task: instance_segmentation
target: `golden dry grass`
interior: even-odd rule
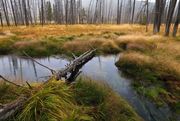
[[[46,25],[42,27],[43,26],[30,26],[28,27],[24,26],[12,27],[8,27],[0,28],[1,38],[6,37],[11,35],[15,35],[21,38],[35,39],[40,38],[46,36],[58,36],[71,35],[88,34],[88,33],[99,34],[106,31],[114,32],[119,31],[117,32],[132,33],[138,34],[145,33],[145,26],[139,25],[131,25],[125,24],[123,25],[67,25],[69,26],[63,25]],[[150,26],[149,35],[152,31],[152,26]]]
[[[44,27],[40,26],[34,26],[24,27],[26,26],[10,27],[11,28],[5,27],[0,29],[0,49],[2,50],[1,54],[22,51],[22,49],[30,47],[30,50],[44,50],[40,54],[48,50],[47,54],[43,55],[60,54],[66,52],[72,52],[76,51],[77,53],[81,53],[93,47],[98,49],[101,53],[107,54],[111,54],[120,52],[123,50],[147,51],[154,50],[159,47],[162,52],[164,46],[165,51],[168,44],[168,47],[170,42],[172,46],[176,46],[177,49],[179,45],[175,45],[175,39],[171,37],[164,37],[162,33],[164,30],[164,26],[162,26],[161,34],[155,35],[152,34],[152,25],[149,26],[149,31],[147,34],[145,31],[145,26],[139,25],[132,25],[124,24],[122,25],[71,25],[67,26],[63,25],[45,25]],[[63,39],[59,37],[69,37],[73,38],[70,42],[69,39]],[[54,47],[53,52],[49,52],[50,48],[52,50]],[[168,49],[168,53],[173,52]],[[33,51],[33,53],[37,53],[39,52]],[[56,47],[59,50],[55,51]],[[179,59],[180,57],[176,54]],[[180,33],[178,30],[178,35]],[[170,41],[169,43],[165,41]],[[70,36],[74,35],[74,37]],[[156,51],[159,52],[161,51]]]
[[[120,60],[115,64],[124,72],[129,75],[133,78],[135,79],[134,85],[138,92],[149,97],[159,105],[161,105],[165,103],[165,102],[169,104],[175,108],[178,103],[180,99],[180,64],[176,59],[172,59],[172,55],[166,56],[159,54],[154,55],[140,52],[128,51],[130,52],[123,53],[123,54],[120,58]]]

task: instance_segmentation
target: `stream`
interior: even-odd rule
[[[131,80],[126,78],[122,76],[121,71],[120,71],[116,68],[115,63],[119,58],[119,55],[115,56],[116,55],[113,55],[109,56],[103,56],[95,57],[90,61],[81,69],[82,71],[82,75],[89,78],[102,81],[109,86],[120,95],[129,102],[129,103],[136,111],[145,121],[171,121],[171,118],[173,114],[169,108],[168,106],[160,107],[162,108],[157,108],[153,103],[149,101],[145,98],[136,94],[136,92],[131,86]],[[46,75],[47,76],[52,74],[48,70],[43,67],[40,66],[28,59],[18,57],[18,56],[9,55],[7,56],[1,56],[0,59],[0,74],[9,79],[10,80],[21,80],[17,83],[23,83],[23,79],[25,81],[33,82],[31,81],[39,82],[43,81]],[[69,61],[69,59],[57,56],[53,56],[51,57],[43,58],[39,59],[35,59],[39,62],[53,69],[58,70],[62,69]]]

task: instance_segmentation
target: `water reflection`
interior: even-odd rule
[[[82,75],[84,75],[96,80],[104,81],[106,83],[114,90],[127,100],[144,119],[144,120],[149,121],[169,121],[169,118],[172,114],[168,107],[164,107],[159,109],[150,102],[148,101],[143,97],[138,96],[135,92],[131,86],[131,80],[125,78],[120,75],[122,75],[120,71],[116,68],[114,64],[117,60],[118,56],[102,56],[98,57],[95,57],[82,68]],[[4,57],[0,57],[0,74],[5,75],[3,76],[7,77],[12,80],[16,80],[35,81],[41,81],[44,79],[40,77],[45,77],[52,74],[48,70],[41,66],[40,66],[28,59],[20,58],[16,56],[2,56]],[[37,61],[51,68],[58,70],[63,68],[69,61],[66,59],[58,57],[48,57],[50,58],[37,59]]]

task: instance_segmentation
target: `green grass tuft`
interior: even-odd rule
[[[22,110],[19,110],[16,115],[8,120],[15,121],[125,121],[130,120],[137,121],[141,121],[141,119],[135,112],[128,104],[128,103],[111,90],[111,89],[104,85],[80,78],[75,84],[68,85],[64,82],[52,80],[44,85],[40,84],[32,85],[34,90],[22,94],[28,95],[32,95],[28,99]],[[5,90],[7,87],[3,85],[0,85],[0,90],[7,95],[7,93],[12,94]]]

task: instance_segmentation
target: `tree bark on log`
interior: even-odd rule
[[[65,78],[67,82],[71,82],[75,80],[75,78],[74,80],[71,76],[74,75],[75,76],[74,72],[75,74],[75,72],[78,73],[78,72],[81,67],[95,56],[95,53],[96,49],[95,49],[91,51],[88,51],[83,54],[77,58],[74,58],[74,61],[66,66],[66,68],[59,71],[58,72],[56,75],[56,79],[59,80],[64,77]],[[70,76],[68,77],[67,76],[70,72]]]
[[[18,99],[13,102],[10,103],[2,106],[1,108],[0,106],[0,120],[5,120],[14,114],[16,111],[21,109],[24,104],[26,100],[26,98],[24,97],[22,97]]]

